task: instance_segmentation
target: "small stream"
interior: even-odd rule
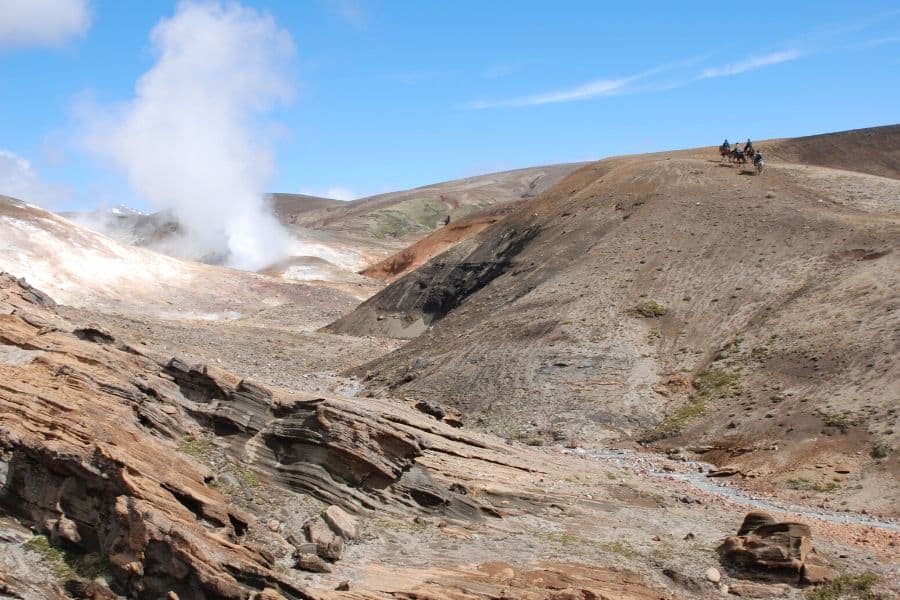
[[[582,451],[586,457],[607,462],[623,468],[637,469],[654,477],[668,478],[680,481],[699,491],[718,496],[737,504],[761,510],[794,514],[803,517],[841,524],[851,524],[867,526],[893,532],[900,532],[900,523],[882,520],[852,512],[834,512],[814,507],[794,505],[758,497],[738,488],[723,484],[721,478],[710,478],[705,475],[714,465],[697,461],[686,461],[682,463],[692,471],[684,473],[659,470],[658,465],[660,458],[649,458],[639,453],[629,450],[617,450],[592,449]],[[577,450],[569,453],[580,454]]]

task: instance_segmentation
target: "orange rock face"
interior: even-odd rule
[[[160,597],[173,590],[182,597],[242,598],[257,584],[298,596],[300,590],[270,569],[272,559],[240,538],[253,517],[230,506],[220,494],[206,485],[213,477],[207,468],[176,452],[168,438],[185,434],[188,427],[181,410],[163,410],[166,398],[173,404],[182,395],[154,362],[136,350],[95,332],[88,334],[54,314],[51,300],[8,275],[0,275],[0,443],[7,458],[7,491],[3,502],[13,514],[55,540],[107,556],[117,590],[133,597]]]

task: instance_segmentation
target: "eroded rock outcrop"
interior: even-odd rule
[[[172,378],[180,392],[178,407],[228,441],[230,453],[252,463],[257,470],[293,489],[312,494],[326,502],[339,505],[352,512],[398,507],[444,513],[459,517],[476,518],[493,510],[478,505],[456,491],[419,460],[429,451],[445,443],[467,446],[466,436],[440,434],[427,417],[403,418],[402,426],[383,412],[364,408],[356,402],[292,392],[272,391],[209,365],[189,365],[177,359],[170,359],[163,372]]]
[[[233,506],[214,484],[217,475],[189,453],[176,450],[184,441],[203,431],[217,434],[226,451],[267,479],[288,489],[309,493],[336,506],[326,512],[316,533],[329,533],[334,540],[320,544],[317,536],[312,554],[336,561],[343,543],[358,534],[350,514],[379,510],[398,514],[421,513],[473,519],[502,514],[492,503],[500,489],[477,498],[459,482],[460,475],[492,472],[529,473],[533,467],[501,446],[460,431],[409,408],[373,399],[337,399],[271,390],[214,367],[188,364],[178,359],[160,361],[98,327],[70,322],[55,312],[52,300],[15,278],[0,273],[0,465],[2,510],[72,552],[105,557],[113,592],[137,598],[165,597],[170,591],[182,598],[246,598],[263,591],[289,598],[309,597],[295,572],[275,568],[273,555],[256,543],[275,532],[257,525],[253,516]],[[308,556],[302,564],[315,568]]]
[[[304,532],[307,542],[295,545],[295,559],[297,568],[313,572],[330,572],[331,568],[325,561],[334,562],[341,559],[345,542],[351,542],[359,538],[359,527],[356,519],[337,506],[331,505],[321,515],[310,518],[304,525]]]
[[[814,551],[811,544],[811,533],[808,525],[794,522],[776,522],[774,518],[764,512],[752,512],[747,514],[736,536],[727,537],[718,549],[722,563],[733,570],[737,577],[773,582],[800,584],[816,584],[826,582],[834,577],[834,573]]]
[[[112,584],[117,592],[138,598],[158,598],[172,591],[186,598],[245,598],[249,590],[271,587],[290,599],[305,596],[299,587],[273,569],[270,556],[240,538],[253,517],[233,507],[207,484],[213,477],[207,468],[176,452],[168,438],[186,433],[191,424],[161,401],[169,383],[152,360],[135,351],[118,350],[106,336],[87,336],[50,310],[52,303],[28,286],[8,276],[0,274],[0,345],[30,353],[24,358],[0,361],[0,439],[4,479],[0,499],[3,509],[64,546],[83,553],[94,553],[107,557]],[[180,395],[171,393],[166,399],[175,402]]]

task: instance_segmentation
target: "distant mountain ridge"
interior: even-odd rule
[[[330,263],[307,273],[318,273],[329,281],[344,281],[356,272],[402,249],[438,228],[446,217],[456,220],[465,216],[533,196],[552,185],[579,165],[569,164],[529,168],[465,178],[403,191],[387,193],[351,201],[344,201],[302,194],[272,193],[267,196],[267,201],[278,218],[307,253],[286,258],[278,264],[267,267],[266,272],[288,276],[299,271],[282,268],[284,264],[323,261]],[[172,211],[143,214],[127,207],[63,213],[65,217],[120,242],[146,248],[183,259],[218,264],[225,258],[194,247],[184,238],[188,236]]]

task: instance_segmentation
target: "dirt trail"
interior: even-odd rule
[[[655,477],[664,478],[683,483],[694,490],[745,508],[776,513],[791,518],[813,519],[841,525],[858,525],[875,528],[894,533],[900,532],[900,522],[893,520],[884,520],[853,512],[835,512],[812,506],[804,506],[754,494],[733,485],[728,485],[723,478],[709,478],[707,473],[716,467],[712,464],[699,461],[670,461],[659,455],[635,452],[627,449],[594,449],[586,451],[587,457]]]

